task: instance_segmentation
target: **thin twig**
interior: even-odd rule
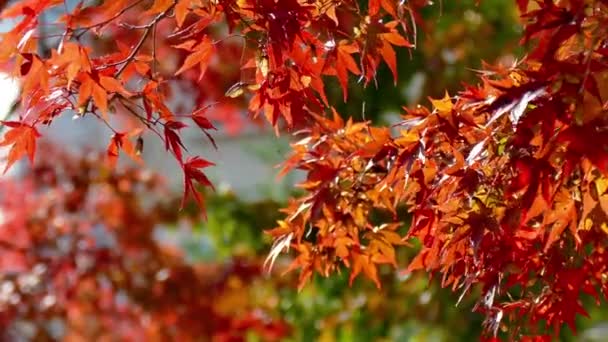
[[[87,26],[79,28],[77,29],[79,30],[83,30],[82,32],[76,35],[76,39],[78,39],[85,33],[91,29],[98,27],[103,26],[115,20],[121,16],[127,11],[134,7],[143,2],[143,0],[137,0],[137,1],[130,5],[120,10],[116,15],[101,22]]]
[[[135,57],[143,45],[149,34],[153,31],[156,24],[158,22],[163,18],[173,9],[174,5],[171,6],[171,7],[157,15],[152,21],[145,26],[145,30],[140,39],[136,45],[127,57],[121,61],[105,65],[104,68],[117,65],[122,64],[115,74],[115,78],[118,78],[124,71],[128,65]]]
[[[105,124],[114,134],[118,134],[117,130],[114,129],[109,123],[108,121],[103,118],[97,113],[94,111],[89,111],[89,112]]]
[[[118,64],[122,64],[115,74],[115,77],[118,78],[126,68],[131,61],[132,61],[143,45],[146,39],[150,32],[150,28],[149,28],[144,31],[144,32],[142,36],[137,44],[132,50],[128,57],[122,61],[118,62]]]
[[[152,36],[153,34],[152,41],[153,46],[152,49],[152,77],[154,78],[156,74],[156,29],[157,23],[155,22],[152,29]]]
[[[161,140],[164,140],[163,136],[152,126],[156,123],[152,123],[148,120],[135,111],[134,109],[130,107],[127,103],[123,102],[124,98],[120,98],[119,101],[125,108],[126,109],[142,122],[146,127],[157,135],[158,135]],[[165,125],[162,123],[161,121],[161,125]]]

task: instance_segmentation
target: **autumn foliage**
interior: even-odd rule
[[[191,194],[202,207],[204,198],[195,186],[212,187],[203,170],[214,164],[200,156],[189,156],[180,134],[189,124],[198,127],[213,143],[212,130],[234,117],[233,112],[245,107],[253,119],[262,116],[279,132],[288,130],[298,137],[283,172],[299,168],[307,173],[302,196],[291,201],[277,227],[268,232],[275,239],[266,264],[270,268],[283,251],[296,251],[290,269],[299,269],[300,288],[316,273],[326,277],[347,267],[351,282],[360,274],[382,287],[377,267],[387,264],[397,268],[396,248],[418,242],[423,247],[401,272],[426,271],[463,296],[480,290],[476,311],[484,313],[486,336],[520,339],[526,336],[552,336],[566,323],[573,329],[576,315],[587,315],[580,298],[588,295],[599,301],[607,296],[608,166],[606,112],[608,108],[608,2],[604,0],[517,0],[523,25],[522,43],[528,54],[514,65],[484,65],[477,85],[464,85],[459,93],[431,100],[432,107],[404,108],[403,120],[393,127],[375,127],[369,122],[356,122],[337,113],[324,91],[328,80],[336,79],[347,102],[350,80],[372,86],[383,63],[398,78],[396,48],[416,48],[417,27],[423,25],[419,12],[427,1],[209,0],[102,1],[94,5],[79,4],[71,8],[60,0],[25,0],[6,7],[2,18],[19,18],[18,23],[1,38],[0,59],[4,69],[21,80],[22,92],[18,118],[3,122],[6,131],[0,145],[9,147],[6,169],[24,156],[34,160],[40,127],[63,115],[93,116],[112,130],[105,159],[112,168],[122,153],[139,162],[144,139],[160,139],[184,171],[184,203]],[[47,37],[38,36],[39,13],[59,8],[63,13]],[[191,85],[196,108],[185,108],[168,103],[181,95],[171,86],[177,82]],[[52,37],[55,45],[43,52],[38,47]],[[402,209],[406,208],[412,224],[404,227]]]
[[[0,226],[0,338],[12,340],[25,331],[32,331],[31,340],[66,339],[72,341],[103,339],[136,340],[194,340],[204,335],[219,342],[241,340],[252,330],[266,340],[277,340],[289,333],[289,327],[284,321],[267,315],[264,307],[256,306],[248,299],[248,283],[262,275],[262,263],[253,259],[235,258],[224,263],[189,264],[175,247],[162,243],[155,236],[159,224],[176,221],[172,201],[145,202],[141,199],[167,197],[166,191],[160,178],[147,171],[129,169],[112,173],[96,153],[78,158],[46,148],[36,166],[21,182],[0,182],[0,192],[12,194],[2,198],[3,220]],[[240,300],[240,306],[231,305],[234,299]]]

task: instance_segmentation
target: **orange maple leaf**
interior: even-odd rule
[[[11,128],[4,136],[2,141],[0,141],[0,146],[5,146],[12,145],[7,158],[7,163],[3,172],[4,173],[18,160],[24,156],[27,155],[30,161],[33,162],[36,148],[36,140],[40,135],[36,128],[21,122],[11,121],[1,121],[2,124]]]

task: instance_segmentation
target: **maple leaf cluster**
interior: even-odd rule
[[[518,1],[525,27],[522,42],[534,46],[523,61],[511,67],[485,65],[479,86],[467,86],[455,96],[432,100],[432,110],[419,106],[405,110],[403,120],[395,126],[401,133],[391,137],[389,128],[376,128],[367,123],[344,122],[336,115],[333,120],[320,118],[303,139],[293,144],[294,153],[284,167],[306,170],[308,177],[301,187],[308,193],[285,208],[287,215],[271,233],[276,239],[269,261],[288,248],[295,250],[296,256],[291,268],[300,270],[301,287],[315,273],[326,276],[345,267],[350,269],[351,280],[361,273],[379,285],[378,264],[395,264],[395,248],[413,239],[421,242],[422,248],[402,273],[424,270],[441,279],[442,286],[449,287],[465,296],[475,287],[481,291],[475,310],[486,314],[484,325],[487,335],[495,337],[504,330],[510,338],[523,339],[526,335],[549,340],[566,322],[574,331],[576,314],[587,315],[582,303],[583,296],[595,298],[598,303],[608,295],[606,278],[607,216],[606,198],[607,186],[606,112],[608,108],[607,55],[608,2],[576,0],[555,2],[548,0],[533,3]],[[399,234],[403,222],[396,214],[399,206],[406,206],[411,214],[411,224],[405,233]]]
[[[189,119],[212,141],[214,101],[220,101],[223,108],[246,106],[252,117],[264,116],[277,131],[281,128],[299,129],[304,138],[293,144],[294,152],[285,169],[303,168],[309,175],[301,186],[308,194],[291,202],[279,227],[269,232],[276,240],[268,260],[270,267],[281,252],[291,248],[298,253],[291,267],[300,269],[300,287],[316,272],[326,276],[344,267],[350,268],[350,281],[362,273],[380,287],[378,264],[396,265],[395,248],[415,238],[423,247],[404,272],[422,269],[441,277],[442,284],[466,294],[475,286],[483,292],[475,309],[486,314],[485,330],[494,338],[508,323],[520,322],[507,332],[512,337],[531,335],[546,336],[566,323],[573,327],[576,314],[586,314],[580,300],[583,293],[599,299],[608,293],[606,278],[606,192],[608,187],[606,141],[608,29],[608,3],[604,0],[516,0],[524,22],[522,43],[528,47],[528,56],[512,67],[485,65],[479,85],[467,86],[455,96],[432,101],[432,110],[420,106],[407,109],[396,136],[387,128],[372,127],[368,122],[344,121],[330,106],[324,89],[327,78],[336,78],[347,101],[350,77],[369,85],[384,62],[397,80],[396,47],[412,48],[419,9],[427,1],[229,0],[118,0],[69,7],[61,0],[28,0],[17,2],[3,11],[1,18],[20,18],[13,28],[1,36],[0,65],[22,83],[20,118],[3,122],[7,130],[0,145],[10,147],[7,168],[24,156],[34,159],[39,129],[67,112],[81,116],[94,116],[112,131],[106,157],[112,167],[122,151],[138,162],[143,146],[143,132],[155,134],[184,170],[184,202],[190,194],[203,206],[195,185],[212,186],[202,170],[214,164],[199,156],[189,156],[181,135]],[[197,97],[195,109],[171,105],[169,100],[180,96],[173,86],[184,83],[210,91]],[[39,35],[40,13],[58,9],[63,13],[52,37]],[[405,233],[397,208],[408,207],[412,224]],[[41,52],[40,44],[56,37],[56,47]],[[217,84],[233,84],[219,93]]]
[[[1,144],[11,147],[6,168],[24,156],[34,157],[38,126],[51,124],[57,117],[71,111],[78,117],[90,115],[103,122],[113,133],[108,146],[107,159],[113,166],[121,152],[138,161],[143,148],[143,133],[152,133],[159,137],[184,170],[184,201],[191,192],[202,207],[204,202],[192,185],[196,182],[205,186],[211,186],[201,169],[213,164],[199,156],[185,157],[186,148],[179,133],[189,125],[184,121],[189,118],[215,144],[209,132],[216,129],[210,118],[218,118],[213,109],[236,107],[236,98],[246,92],[249,98],[246,105],[254,118],[261,114],[278,130],[279,118],[283,118],[287,128],[300,127],[311,120],[311,114],[320,113],[329,106],[324,89],[324,76],[334,76],[339,79],[346,100],[349,75],[359,76],[366,84],[373,80],[380,63],[384,60],[397,78],[395,47],[413,46],[404,36],[412,27],[414,6],[392,1],[370,0],[365,9],[354,1],[262,0],[258,1],[136,0],[103,1],[97,4],[79,3],[71,9],[62,1],[19,1],[3,11],[0,18],[19,18],[18,23],[1,37],[0,63],[5,71],[22,81],[20,119],[3,124],[10,129]],[[169,100],[177,96],[175,86],[179,84],[189,84],[193,87],[215,85],[215,90],[196,99],[196,106],[193,110],[169,105]],[[40,14],[58,10],[62,13],[50,31],[42,31]],[[231,80],[235,83],[219,95],[216,86]],[[56,46],[39,51],[52,40]],[[236,72],[226,62],[235,60]],[[224,121],[231,121],[234,116],[225,114]],[[211,79],[200,82],[212,70]]]

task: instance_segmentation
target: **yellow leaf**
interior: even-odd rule
[[[453,109],[453,104],[449,95],[446,90],[445,96],[441,99],[430,99],[431,102],[434,108],[440,112],[449,112]]]
[[[605,194],[608,189],[608,179],[602,178],[600,178],[595,180],[595,184],[598,196],[601,196]]]
[[[412,143],[415,143],[420,141],[419,135],[418,134],[414,132],[410,132],[403,130],[401,133],[401,137],[395,139],[395,143],[400,146],[404,146],[408,145]]]

